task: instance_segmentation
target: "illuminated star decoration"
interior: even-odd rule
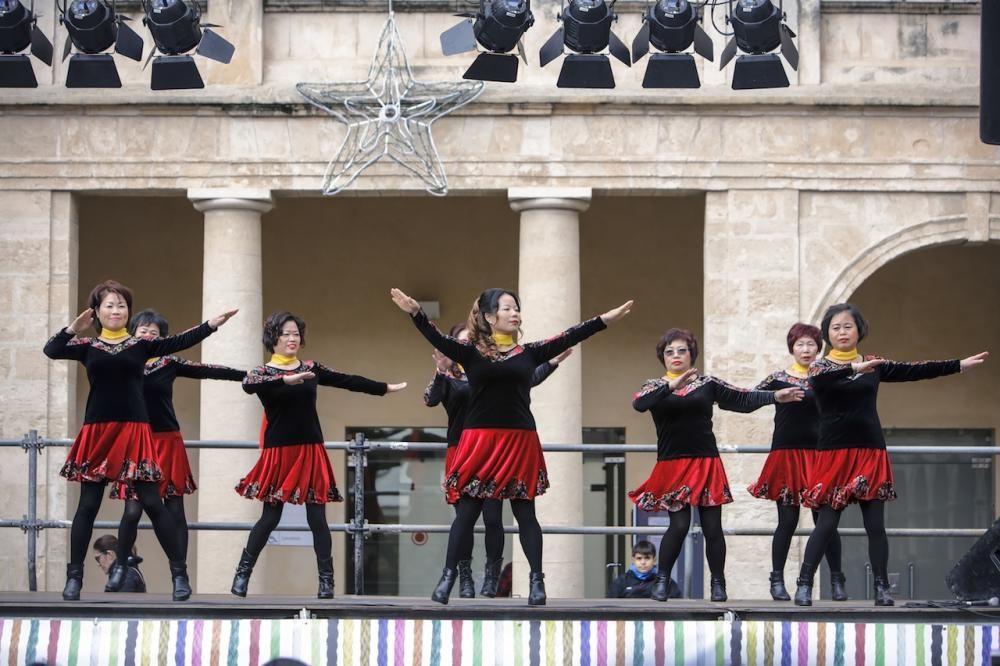
[[[339,121],[347,125],[347,131],[341,146],[327,167],[322,189],[323,195],[334,195],[348,187],[370,166],[386,156],[422,180],[429,193],[445,196],[448,188],[447,179],[431,134],[431,125],[435,120],[475,99],[483,89],[483,81],[421,82],[414,79],[390,6],[366,80],[329,83],[298,83],[296,88],[310,103],[326,111]]]

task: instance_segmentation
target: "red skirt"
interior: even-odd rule
[[[808,479],[808,486],[803,495],[803,505],[813,509],[827,504],[838,511],[853,503],[872,500],[891,501],[897,498],[890,461],[886,449],[848,448],[832,450],[817,451],[813,470]]]
[[[107,422],[83,425],[59,474],[71,481],[90,482],[121,481],[143,481],[158,482],[161,478],[161,470],[158,464],[151,431],[148,423],[130,422]]]
[[[486,499],[499,499],[532,500],[546,491],[550,484],[538,434],[532,430],[508,429],[465,429],[455,451],[451,465],[447,472],[443,486],[448,504],[455,504],[462,495]]]
[[[266,503],[317,504],[344,501],[336,485],[333,469],[323,445],[318,443],[310,443],[262,449],[257,463],[235,488],[236,492],[248,499],[258,499]]]
[[[657,462],[647,480],[636,489],[627,494],[639,508],[649,512],[678,511],[688,505],[695,506],[717,506],[733,502],[732,496],[723,464],[719,457],[700,457],[696,458],[678,458]]]
[[[808,481],[814,465],[816,451],[812,449],[778,449],[770,452],[757,481],[746,488],[753,497],[775,501],[787,506],[797,506],[801,504],[803,494],[808,487]]]
[[[186,494],[193,494],[197,488],[192,472],[181,433],[177,431],[169,432],[152,432],[158,463],[163,474],[159,484],[160,497],[180,497]],[[111,499],[120,499],[137,500],[138,498],[130,483],[120,482],[114,485],[110,495]]]
[[[450,475],[453,468],[457,450],[457,445],[455,446],[449,446],[446,450],[445,463],[444,467],[445,477],[446,479]]]

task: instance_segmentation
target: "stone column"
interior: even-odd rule
[[[532,340],[549,337],[579,322],[581,318],[580,303],[579,214],[589,208],[591,188],[513,188],[507,192],[512,209],[520,213],[519,267],[518,290],[523,309],[527,339]],[[542,443],[573,443],[582,441],[582,422],[581,349],[577,350],[546,382],[532,391],[532,408]],[[546,494],[537,500],[536,509],[539,521],[543,526],[582,525],[582,453],[547,453],[546,460],[552,486]],[[583,597],[583,538],[579,535],[554,536],[547,535],[544,548],[544,570],[553,574],[545,583],[550,597]],[[526,596],[528,568],[519,544],[515,541],[515,592]]]
[[[261,216],[274,207],[269,190],[202,189],[188,191],[188,196],[197,210],[204,213],[203,318],[209,318],[229,309],[239,308],[239,313],[201,345],[202,361],[246,369],[261,363],[262,288]],[[257,450],[218,450],[204,449],[199,452],[198,520],[203,521],[255,521],[260,515],[260,504],[239,497],[232,489],[240,477],[252,468],[258,456]],[[261,421],[261,408],[258,400],[245,394],[236,382],[205,382],[201,384],[200,419],[200,439],[257,440]],[[198,593],[222,593],[228,591],[246,532],[197,532],[197,566],[193,568]],[[262,575],[256,575],[254,588],[263,589]]]

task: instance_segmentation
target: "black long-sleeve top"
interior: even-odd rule
[[[340,373],[314,361],[303,361],[294,369],[280,369],[265,365],[252,368],[243,379],[244,392],[257,395],[264,407],[267,423],[264,435],[263,448],[271,448],[300,444],[320,443],[324,440],[316,407],[318,386],[321,385],[381,396],[387,393],[387,384],[355,375]],[[312,371],[317,377],[292,385],[284,383],[284,376]]]
[[[448,416],[447,440],[449,448],[456,446],[460,439],[463,430],[471,392],[467,378],[463,372],[451,372],[447,373],[437,372],[424,391],[424,402],[430,408],[442,403]],[[536,367],[533,373],[531,387],[536,386],[547,379],[557,367],[546,361]]]
[[[536,425],[530,407],[530,390],[533,374],[538,365],[546,362],[605,328],[606,324],[599,316],[579,324],[547,340],[518,345],[506,352],[500,352],[495,359],[484,356],[474,346],[443,334],[430,322],[421,310],[411,317],[414,324],[429,342],[446,356],[462,365],[469,380],[470,395],[464,429],[485,428],[536,430]]]
[[[633,408],[640,412],[650,411],[656,428],[657,436],[657,461],[679,458],[704,457],[718,457],[719,453],[712,425],[713,407],[717,403],[720,408],[730,411],[748,413],[775,402],[773,392],[768,391],[740,389],[712,376],[703,375],[676,391],[671,391],[668,380],[661,378],[647,380],[633,398]]]
[[[112,422],[148,422],[149,418],[143,393],[145,363],[149,357],[171,354],[194,346],[213,333],[214,329],[206,322],[175,336],[152,339],[131,337],[114,344],[95,338],[75,338],[73,333],[63,329],[50,338],[44,347],[44,352],[49,358],[75,360],[83,364],[86,369],[90,386],[84,419],[85,424]]]
[[[151,428],[155,432],[175,432],[180,430],[173,404],[173,387],[175,379],[179,377],[198,379],[211,379],[235,381],[243,381],[246,372],[219,365],[201,364],[171,355],[165,355],[147,361],[144,372],[143,393]]]
[[[814,390],[820,414],[818,450],[850,448],[863,448],[884,449],[886,445],[877,409],[877,393],[881,382],[900,382],[924,380],[961,372],[960,360],[915,362],[911,363],[887,361],[873,369],[871,373],[855,374],[850,364],[841,364],[824,357],[814,362],[810,368],[810,382]],[[874,356],[864,356],[865,361],[878,358]]]
[[[771,374],[756,386],[755,390],[775,391],[787,388],[800,388],[805,392],[801,402],[775,403],[774,427],[771,445],[771,450],[790,449],[816,449],[818,440],[819,426],[819,415],[815,397],[808,379],[795,376],[784,370],[780,370]]]

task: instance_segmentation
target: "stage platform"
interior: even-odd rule
[[[7,593],[0,593],[0,664],[104,665],[125,666],[152,664],[215,666],[219,664],[260,666],[277,657],[293,658],[307,664],[468,666],[581,664],[600,666],[765,664],[796,665],[990,665],[992,656],[1000,653],[1000,608],[907,607],[902,599],[892,608],[875,608],[871,602],[817,602],[807,609],[786,602],[735,600],[718,605],[702,600],[672,600],[663,604],[645,600],[551,599],[545,607],[528,607],[525,599],[454,599],[446,607],[418,598],[344,596],[330,601],[301,597],[199,595],[177,604],[164,595],[84,593],[80,602],[64,602],[58,593]]]

